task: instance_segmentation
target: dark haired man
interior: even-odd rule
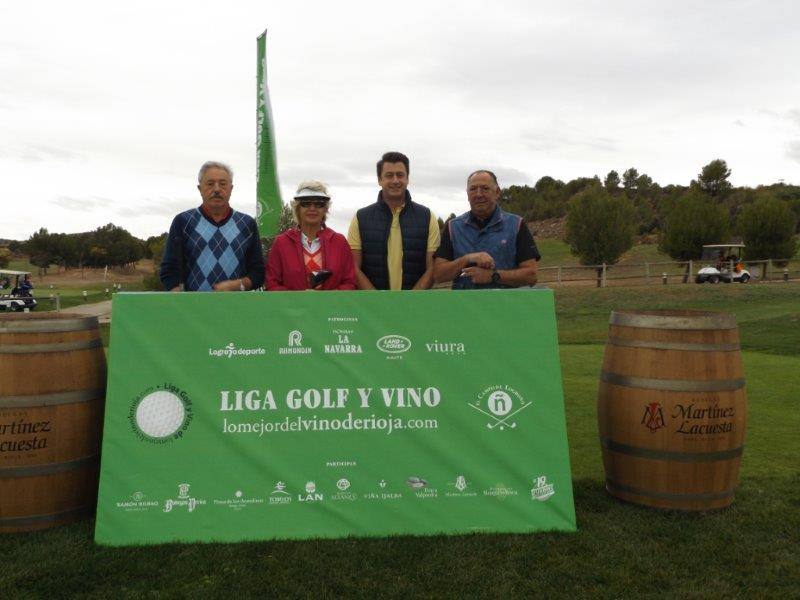
[[[537,262],[540,256],[532,235],[521,217],[504,211],[498,205],[500,189],[495,173],[480,169],[469,176],[467,182],[467,192],[471,210],[449,221],[443,230],[441,244],[435,255],[434,278],[437,283],[452,280],[452,289],[500,288],[517,287],[536,284],[537,278]]]
[[[433,254],[439,244],[439,230],[436,217],[428,208],[412,201],[407,188],[410,169],[408,157],[398,152],[386,152],[376,166],[378,181],[381,188],[376,202],[357,211],[351,222],[348,233],[348,242],[351,247],[356,268],[356,281],[358,289],[429,289],[433,281]]]

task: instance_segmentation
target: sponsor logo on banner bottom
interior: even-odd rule
[[[286,505],[291,503],[292,499],[290,493],[286,491],[286,484],[281,481],[277,481],[273,490],[270,494],[268,503],[271,505]]]
[[[363,493],[362,498],[369,500],[377,500],[386,501],[397,500],[403,498],[403,494],[400,492],[392,490],[389,483],[384,479],[382,479],[377,482],[377,490]]]
[[[190,513],[194,512],[198,506],[203,506],[207,504],[207,500],[196,498],[190,495],[190,484],[182,483],[178,485],[178,494],[177,498],[169,499],[165,500],[163,511],[167,513],[171,512],[176,508],[184,508]]]
[[[302,493],[298,494],[298,502],[320,502],[324,500],[323,493],[317,492],[316,483],[313,481],[308,481],[305,486],[305,494]]]
[[[239,511],[248,506],[262,504],[266,503],[263,498],[253,498],[245,497],[243,492],[237,489],[234,493],[232,498],[220,499],[213,499],[213,505],[218,506],[225,506],[233,510]]]
[[[358,495],[348,490],[352,486],[349,480],[345,478],[342,478],[337,481],[336,486],[338,491],[329,498],[334,501],[357,501]]]
[[[496,484],[483,491],[483,496],[490,497],[495,497],[501,500],[518,495],[518,491],[502,483],[496,483]]]
[[[447,483],[449,489],[443,494],[447,497],[473,497],[477,496],[477,492],[471,490],[471,484],[464,475],[458,475],[453,482]]]
[[[140,491],[136,491],[131,495],[129,500],[119,501],[115,503],[116,508],[129,512],[141,512],[160,507],[160,501],[148,500],[145,494]]]
[[[547,500],[554,495],[554,484],[547,484],[546,476],[543,475],[536,478],[534,486],[531,490],[531,498],[542,502]]]

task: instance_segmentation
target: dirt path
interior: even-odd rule
[[[66,313],[83,315],[88,316],[97,316],[100,323],[110,323],[111,313],[111,300],[106,300],[100,302],[67,308],[62,311]]]

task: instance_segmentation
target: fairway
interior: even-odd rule
[[[93,520],[38,533],[5,535],[0,546],[0,597],[7,598],[56,597],[126,598],[153,597],[377,596],[472,597],[647,597],[738,598],[797,597],[800,586],[800,441],[800,413],[797,409],[800,367],[800,284],[776,284],[753,286],[679,286],[660,288],[557,289],[556,300],[570,452],[579,532],[575,534],[491,535],[412,537],[234,544],[171,545],[142,548],[107,548],[93,545]],[[694,308],[734,313],[739,321],[748,394],[748,427],[739,488],[733,505],[726,510],[696,514],[653,510],[618,502],[605,493],[596,419],[596,393],[610,310],[625,308]]]

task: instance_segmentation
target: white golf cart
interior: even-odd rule
[[[37,301],[32,295],[29,287],[25,285],[25,275],[29,276],[31,272],[7,270],[0,269],[0,311],[8,310],[21,312],[26,309],[33,310],[37,305]]]
[[[696,276],[696,283],[717,283],[721,281],[727,283],[735,282],[746,283],[752,278],[749,271],[745,269],[741,259],[744,244],[714,244],[703,246],[703,252],[701,258],[701,267]]]

